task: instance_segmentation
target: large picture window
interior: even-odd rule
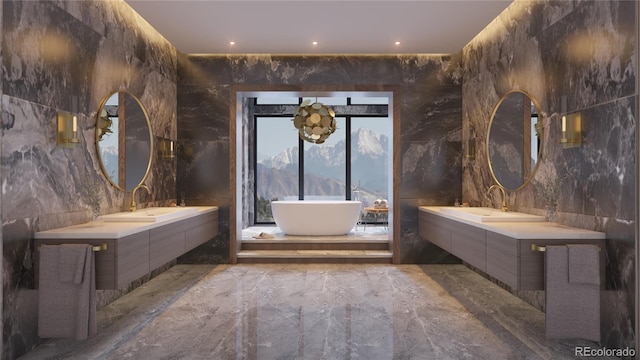
[[[322,144],[313,144],[300,139],[291,121],[297,105],[291,105],[291,99],[287,98],[280,103],[271,97],[268,101],[262,101],[258,98],[254,103],[255,139],[255,223],[273,223],[271,212],[271,200],[360,200],[367,207],[380,198],[389,199],[389,144],[392,128],[388,115],[388,97],[349,98],[316,98],[320,102],[331,107],[336,113],[337,130]],[[276,108],[281,114],[274,114]]]

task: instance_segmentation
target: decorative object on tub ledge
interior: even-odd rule
[[[69,112],[63,111],[58,111],[57,118],[57,126],[58,132],[57,142],[58,146],[68,148],[74,148],[80,142],[78,138],[77,121],[77,116]]]
[[[273,239],[274,237],[274,235],[268,233],[262,232],[257,235],[253,236],[254,239]]]
[[[299,135],[301,139],[311,143],[320,144],[324,143],[327,138],[336,130],[335,112],[331,109],[317,101],[311,104],[309,98],[301,103],[296,112],[293,120],[295,128],[298,129]]]
[[[385,199],[376,199],[373,204],[373,207],[379,209],[389,208],[388,207],[388,201]]]

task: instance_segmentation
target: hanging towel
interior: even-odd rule
[[[569,276],[569,282],[573,284],[587,284],[600,285],[599,247],[595,245],[585,244],[568,244]]]
[[[42,245],[39,250],[39,280],[38,335],[43,338],[73,338],[77,340],[83,340],[97,332],[94,255],[91,245],[85,244],[64,244],[62,245]]]
[[[600,286],[595,284],[569,283],[569,251],[567,246],[552,246],[548,244],[545,257],[545,305],[546,309],[545,320],[546,338],[551,339],[561,339],[580,338],[600,342],[601,338],[600,329]],[[589,264],[594,268],[599,269],[599,257],[595,257],[595,264]]]

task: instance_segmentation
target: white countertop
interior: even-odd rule
[[[484,222],[467,219],[440,211],[441,206],[420,206],[418,211],[423,211],[435,214],[456,221],[514,238],[519,239],[606,239],[606,234],[601,232],[576,228],[571,227],[555,223],[545,222]]]
[[[206,213],[218,210],[218,206],[200,206],[196,208],[200,211],[171,219],[155,222],[107,222],[99,220],[77,225],[44,231],[36,232],[34,236],[35,239],[113,239],[123,237],[165,225],[180,221]]]

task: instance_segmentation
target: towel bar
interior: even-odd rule
[[[107,243],[104,243],[100,245],[96,245],[92,246],[92,251],[95,252],[106,251],[108,248]],[[44,245],[40,245],[38,248],[41,246],[43,246]]]
[[[546,252],[546,246],[542,245],[537,245],[533,243],[531,245],[531,250],[534,251],[542,252]],[[598,248],[598,251],[600,251],[600,248]]]
[[[546,246],[540,246],[532,243],[531,245],[531,249],[532,251],[545,252],[546,250]]]
[[[106,251],[107,249],[107,245],[106,243],[102,243],[104,244],[92,246],[92,251],[95,252]]]

